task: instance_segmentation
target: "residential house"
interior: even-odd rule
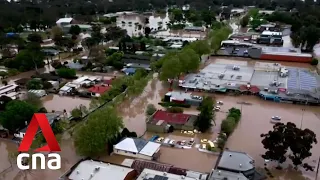
[[[166,111],[160,110],[158,110],[148,119],[147,124],[147,131],[153,132],[162,133],[170,132],[174,130],[182,130],[191,131],[195,130],[194,123],[198,117],[195,115],[186,114],[180,113],[171,113]]]
[[[203,100],[203,97],[199,96],[193,95],[190,93],[179,92],[175,91],[171,91],[171,92],[166,93],[164,99],[165,97],[165,101],[175,102],[177,103],[186,104],[194,106],[200,106]]]
[[[75,164],[74,166],[60,177],[59,180],[113,180],[132,180],[136,179],[137,175],[137,173],[134,169],[122,166],[104,162],[87,159],[84,159]]]
[[[90,91],[88,92],[95,94],[96,96],[100,96],[106,92],[110,90],[111,86],[103,85],[95,85],[87,90]]]
[[[225,178],[229,179],[250,180],[259,180],[266,179],[266,177],[262,174],[256,171],[256,170],[253,158],[248,155],[247,153],[241,152],[236,151],[224,150],[214,170],[211,172],[209,180],[212,180],[219,179],[219,177],[224,177],[221,179],[225,179]]]
[[[60,116],[63,114],[56,112],[54,113],[45,113],[46,116],[48,121],[49,121],[50,126],[51,125],[55,122],[59,120],[60,120]],[[27,128],[26,126],[25,128],[24,128],[20,130],[16,133],[14,135],[15,138],[22,139],[25,135]],[[37,133],[41,132],[40,128]]]
[[[60,27],[61,27],[72,24],[72,22],[75,20],[72,18],[60,18],[57,22],[56,20],[56,25]]]
[[[14,99],[18,98],[19,92],[18,94],[19,86],[15,84],[11,84],[9,85],[8,85],[0,87],[0,96],[6,96],[12,98],[10,99]]]
[[[125,138],[117,144],[113,146],[114,150],[115,155],[116,154],[133,157],[142,159],[151,160],[157,159],[160,154],[159,153],[161,144],[153,142],[148,141],[140,138],[127,138],[129,137]]]
[[[82,32],[91,32],[92,30],[92,26],[87,24],[69,24],[62,26],[62,28],[63,32],[68,33],[69,33],[69,31],[71,27],[71,26],[75,26],[75,25],[79,26]]]

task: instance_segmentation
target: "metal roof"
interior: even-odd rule
[[[89,180],[87,179],[94,180],[121,180],[125,179],[128,174],[129,173],[133,171],[133,169],[121,166],[113,165],[114,164],[104,163],[100,162],[91,160],[86,160],[79,163],[76,168],[74,168],[70,175],[68,177],[69,180]]]
[[[237,171],[241,172],[246,171],[253,169],[254,169],[254,161],[252,157],[251,157],[247,154],[243,152],[241,152],[225,150],[226,151],[223,151],[221,158],[218,165],[218,169],[221,168]]]
[[[148,156],[153,156],[156,151],[160,148],[160,144],[158,143],[151,142],[140,138],[125,138],[113,147],[116,148],[114,149],[125,151],[136,153],[139,153]]]

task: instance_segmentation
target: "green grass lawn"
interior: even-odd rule
[[[46,32],[36,32],[26,31],[21,33],[20,32],[20,37],[26,40],[29,34],[36,33],[41,35],[43,39],[48,39]]]

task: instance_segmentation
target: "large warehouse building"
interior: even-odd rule
[[[271,100],[279,102],[287,102],[309,104],[320,104],[320,76],[310,70],[303,68],[285,67],[277,63],[271,63],[257,62],[253,68],[246,65],[215,64],[211,64],[206,67],[197,74],[189,74],[180,81],[179,86],[189,90],[215,92],[238,92],[243,93],[256,94],[267,100]]]

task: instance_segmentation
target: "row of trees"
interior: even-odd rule
[[[81,155],[93,157],[105,152],[108,145],[110,153],[112,150],[112,145],[120,141],[124,137],[137,137],[137,134],[134,132],[130,132],[125,128],[123,129],[124,125],[123,124],[122,118],[118,116],[113,106],[105,105],[105,106],[88,115],[85,125],[84,123],[79,129],[77,129],[74,135],[74,141],[77,153]],[[127,88],[127,95],[135,95],[141,93],[143,89],[147,83],[147,72],[143,70],[139,70],[132,76],[127,76],[117,79],[113,81],[111,89],[100,97],[98,102],[94,102],[90,105],[96,107],[104,103],[109,102],[120,96]],[[83,116],[83,112],[80,107],[71,112],[79,117]]]
[[[320,30],[318,27],[320,24],[320,14],[318,10],[320,6],[311,6],[303,5],[302,7],[298,8],[298,11],[286,12],[279,12],[277,11],[273,13],[273,14],[266,17],[267,20],[273,22],[280,22],[292,25],[291,30],[292,32],[291,37],[293,45],[302,49],[308,52],[312,52],[314,45],[317,44],[320,37]]]
[[[182,74],[183,74],[196,71],[199,67],[201,58],[202,55],[210,53],[210,48],[206,40],[202,40],[200,41],[196,41],[186,46],[180,51],[175,51],[167,53],[164,57],[157,61],[152,64],[153,68],[156,69],[160,69],[161,67],[160,79],[165,81],[169,79],[173,79],[177,78]]]
[[[212,28],[214,29],[210,32],[209,37],[209,39],[211,48],[214,52],[215,53],[220,49],[221,43],[224,40],[228,39],[229,35],[232,33],[232,29],[228,26],[223,23],[219,22],[215,22]]]

